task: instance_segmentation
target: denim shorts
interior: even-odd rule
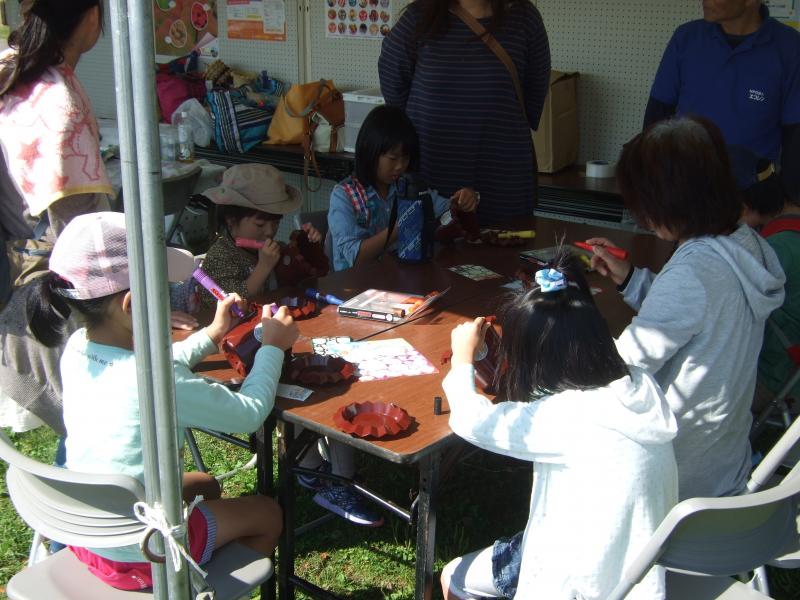
[[[516,594],[521,567],[523,531],[509,538],[501,538],[494,542],[492,550],[492,571],[494,586],[505,598],[513,598]]]

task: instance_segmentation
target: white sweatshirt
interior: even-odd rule
[[[516,599],[545,598],[549,600],[600,600],[606,597],[677,500],[677,471],[671,442],[676,432],[676,421],[656,382],[642,370],[631,366],[631,374],[604,387],[585,391],[567,391],[535,401],[493,403],[475,391],[473,367],[465,365],[455,366],[442,383],[451,408],[450,426],[459,436],[484,449],[535,463],[529,518],[524,535],[522,562]],[[664,576],[660,568],[652,569],[628,598],[653,600],[664,597]]]

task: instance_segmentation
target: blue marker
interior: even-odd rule
[[[309,288],[304,291],[307,298],[318,301],[323,301],[329,304],[334,305],[340,305],[344,303],[344,301],[330,294],[323,294],[312,288]]]

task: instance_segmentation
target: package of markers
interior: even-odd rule
[[[442,295],[438,292],[432,292],[424,296],[399,292],[372,289],[368,289],[337,307],[337,311],[344,316],[388,322],[400,322],[425,309]]]

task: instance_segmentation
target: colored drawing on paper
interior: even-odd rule
[[[228,39],[240,39],[270,41],[286,41],[286,6],[284,0],[227,0]]]
[[[325,0],[325,31],[327,37],[336,38],[367,39],[380,40],[389,33],[393,19],[392,0]]]
[[[154,23],[155,47],[156,55],[177,56],[183,56],[191,52],[200,40],[207,36],[217,37],[218,33],[217,12],[217,0],[153,0],[154,9],[153,13]]]
[[[333,341],[341,338],[313,338],[312,345],[318,340],[327,340],[326,347],[328,354],[335,356],[339,356],[356,365],[358,381],[365,381],[383,380],[395,377],[412,376],[438,373],[437,368],[404,339],[398,338],[383,340],[344,343],[340,345]]]
[[[313,338],[311,339],[313,353],[320,355],[341,356],[353,343],[352,338],[345,336],[334,336],[330,337],[324,337]]]
[[[449,270],[475,281],[479,281],[499,278],[503,276],[480,265],[471,265],[467,264],[450,267]]]

